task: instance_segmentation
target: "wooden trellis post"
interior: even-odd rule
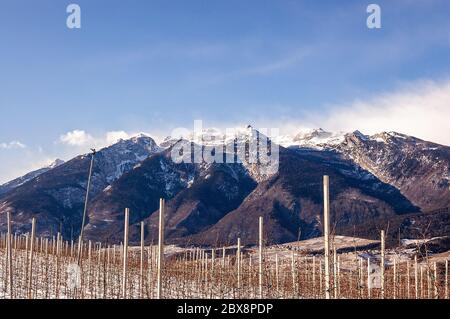
[[[224,246],[222,249],[222,265],[223,269],[225,267],[226,249]]]
[[[12,258],[12,243],[11,222],[11,214],[8,210],[7,215],[7,257],[8,263],[7,268],[8,266],[9,284],[9,294],[11,299],[13,299],[14,298],[13,293],[13,279]]]
[[[434,262],[434,276],[433,280],[434,290],[435,299],[439,299],[438,283],[438,279],[437,264],[438,263]]]
[[[323,281],[322,269],[323,270],[322,264],[322,260],[320,260],[319,263],[319,293],[320,295],[322,293]]]
[[[380,263],[381,271],[381,298],[384,299],[385,297],[385,234],[384,230],[381,230],[381,259]]]
[[[358,288],[359,298],[362,298],[363,296],[363,258],[361,257],[359,257],[359,264],[358,281]]]
[[[338,284],[337,265],[337,254],[335,246],[333,244],[333,285],[334,295],[334,299],[338,299]]]
[[[326,299],[330,299],[330,264],[329,266],[330,258],[330,249],[329,234],[330,230],[329,203],[329,176],[325,175],[323,178],[324,205],[324,253],[325,261],[324,259],[325,267],[325,295]]]
[[[415,293],[415,299],[418,299],[419,297],[419,293],[418,288],[419,290],[418,279],[418,268],[417,255],[415,255],[414,258],[414,275]]]
[[[372,298],[371,297],[371,271],[370,262],[370,258],[367,258],[367,291],[368,299]]]
[[[291,261],[291,271],[292,289],[293,296],[295,299],[296,293],[296,282],[295,265],[295,252],[296,251],[292,250]]]
[[[28,275],[28,290],[27,288],[28,295],[28,299],[32,299],[32,283],[33,263],[33,257],[35,238],[35,225],[36,221],[35,218],[32,218],[32,228],[30,246],[30,251]]]
[[[127,298],[127,277],[128,255],[128,242],[129,220],[129,210],[127,207],[125,210],[124,231],[123,253],[123,265],[122,286],[122,298],[125,299]]]
[[[241,274],[241,240],[242,239],[238,238],[237,243],[237,254],[236,258],[237,262],[237,285],[238,289],[240,289],[241,284],[240,280]],[[239,291],[239,295],[240,295],[240,291]]]
[[[23,272],[25,276],[24,279],[24,286],[26,287],[28,280],[28,267],[29,257],[28,253],[29,247],[29,233],[26,233],[25,236],[25,261],[23,265]]]
[[[445,299],[448,299],[449,298],[448,289],[448,260],[446,260],[445,263]]]
[[[313,292],[314,298],[316,295],[316,263],[315,256],[313,256],[312,261],[312,276],[313,288]]]
[[[141,228],[140,245],[141,243],[140,256],[140,269],[139,288],[139,297],[142,298],[143,287],[144,267],[144,223],[143,220],[140,224]]]
[[[262,299],[263,297],[263,217],[259,217],[259,298]]]
[[[249,258],[249,265],[248,263],[249,271],[248,282],[248,286],[251,287],[252,279],[252,256],[250,253]]]
[[[91,273],[92,265],[91,267],[92,261],[92,242],[90,239],[88,242],[88,246],[87,250],[88,254],[88,268],[87,279],[88,283],[87,288],[88,286],[88,291],[91,292]]]
[[[341,288],[340,275],[341,271],[340,256],[337,256],[337,294],[338,298],[340,298],[341,292]]]
[[[212,278],[214,276],[215,268],[215,250],[213,247],[211,254],[211,274]]]
[[[157,272],[157,299],[161,299],[162,297],[162,269],[164,266],[164,220],[165,216],[164,212],[165,208],[165,200],[161,198],[160,200],[159,221],[159,226],[158,245],[158,249]]]
[[[411,290],[410,286],[411,288],[410,277],[410,262],[408,259],[406,263],[407,271],[406,269],[407,281],[407,298],[410,299],[411,295],[410,290]]]
[[[279,265],[278,254],[276,254],[275,257],[275,270],[276,282],[277,296],[278,298],[279,288]]]
[[[393,273],[393,299],[396,299],[397,297],[397,258],[394,258]]]
[[[59,258],[60,242],[60,234],[58,231],[56,239],[56,267],[55,286],[55,291],[56,297],[58,300],[59,296],[60,288],[59,282],[60,274],[59,264],[60,262]]]
[[[446,260],[445,263],[445,299],[448,299],[449,298],[448,287],[448,260]]]

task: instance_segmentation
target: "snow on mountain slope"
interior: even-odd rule
[[[273,142],[270,136],[271,131],[267,132],[258,130],[249,125],[247,126],[230,129],[225,132],[215,128],[206,128],[198,132],[192,132],[185,137],[178,137],[192,143],[196,148],[203,147],[203,159],[214,157],[218,149],[221,153],[234,154],[231,161],[234,163],[242,163],[254,180],[259,182],[267,179],[276,174],[278,167],[278,160],[276,156],[279,145]],[[167,148],[175,144],[179,139],[169,135],[160,146]],[[227,156],[226,160],[230,165],[230,157]],[[268,152],[274,150],[269,155]]]
[[[54,234],[62,222],[63,232],[67,237],[69,233],[77,234],[81,223],[81,217],[86,191],[89,168],[91,156],[87,154],[75,158],[36,177],[11,191],[0,200],[0,211],[12,211],[15,223],[14,229],[19,232],[28,230],[31,217],[38,216],[38,229],[45,229],[44,234],[48,234],[53,229]],[[121,140],[115,144],[98,151],[95,156],[90,196],[91,199],[101,192],[112,183],[151,155],[161,150],[151,137],[140,135],[127,140]],[[0,223],[0,230],[5,229],[3,218]]]
[[[14,189],[35,178],[40,175],[50,170],[63,164],[64,162],[63,160],[57,159],[47,166],[44,167],[26,174],[2,185],[0,185],[0,197],[5,194]]]
[[[450,206],[450,147],[437,144],[406,135],[394,132],[384,132],[370,136],[364,135],[357,131],[345,136],[345,140],[341,144],[331,147],[339,152],[376,176],[381,180],[396,187],[409,199],[424,210],[432,210]]]
[[[450,206],[450,150],[448,146],[441,145],[396,132],[383,132],[372,135],[366,135],[358,131],[347,133],[340,132],[336,133],[328,132],[322,129],[314,129],[307,131],[303,131],[294,136],[284,136],[277,140],[279,144],[289,148],[302,150],[308,148],[316,150],[333,151],[340,153],[346,158],[352,160],[355,164],[368,171],[384,182],[396,187],[409,199],[423,210],[432,210]]]
[[[303,147],[307,147],[316,149],[320,149],[325,148],[342,143],[345,138],[345,132],[337,132],[335,133],[326,131],[321,128],[315,129],[305,130],[301,131],[294,136],[287,135],[281,136],[277,139],[273,140],[284,147],[290,147],[294,146]]]

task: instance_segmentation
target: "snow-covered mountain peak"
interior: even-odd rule
[[[255,139],[258,135],[259,131],[255,129],[250,125],[243,127],[229,128],[231,129],[205,128],[200,131],[202,132],[190,132],[188,135],[175,137],[176,136],[167,136],[160,145],[161,147],[165,148],[169,147],[181,139],[193,142],[199,145],[213,146],[218,145],[227,145],[237,140],[238,142],[243,141],[247,141]]]
[[[123,153],[130,153],[128,152],[142,153],[144,154],[157,152],[161,150],[160,148],[152,138],[142,133],[132,137],[128,139],[120,139],[114,144],[104,148],[99,152],[110,153],[114,152]]]
[[[293,146],[313,148],[322,148],[335,145],[342,143],[345,139],[345,132],[332,132],[326,131],[321,128],[312,129],[302,130],[293,136],[288,135],[280,136],[276,141],[281,145],[286,147]]]
[[[411,140],[415,139],[410,136],[392,131],[388,132],[383,131],[383,132],[378,133],[370,136],[370,139],[375,140],[379,142],[382,142],[387,143],[392,142],[393,139],[410,140]]]
[[[52,162],[52,163],[47,166],[48,168],[52,169],[57,167],[65,163],[66,162],[60,159],[56,159],[56,160]]]

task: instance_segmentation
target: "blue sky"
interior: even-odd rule
[[[282,126],[294,131],[300,127],[321,126],[328,129],[372,131],[395,130],[448,144],[448,124],[439,131],[433,130],[435,123],[448,115],[450,61],[450,2],[443,0],[335,1],[265,0],[135,0],[131,1],[81,0],[66,1],[58,0],[0,0],[0,111],[0,183],[57,157],[68,158],[90,148],[88,144],[99,143],[108,132],[147,132],[156,136],[163,136],[178,126],[191,127],[196,118],[212,126],[233,126],[248,123],[273,127]],[[380,4],[382,11],[382,29],[372,31],[366,27],[366,7],[371,3]],[[79,4],[82,11],[82,29],[72,31],[66,27],[66,6],[71,3]],[[66,134],[75,130],[84,134],[80,143],[67,143]],[[382,114],[397,114],[402,121],[392,116],[388,119],[372,116],[378,108]],[[411,114],[410,107],[417,112],[414,120],[404,120],[403,114]],[[392,111],[390,102],[401,107]],[[349,112],[351,121],[341,117]],[[335,114],[341,118],[337,124]]]

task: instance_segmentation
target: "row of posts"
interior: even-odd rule
[[[329,176],[323,176],[324,212],[324,264],[325,298],[330,300],[332,290],[335,290],[335,298],[336,296],[336,287],[331,288],[330,261],[331,246],[330,243],[330,210],[329,187]],[[163,298],[162,281],[162,277],[164,266],[164,238],[165,200],[160,198],[157,257],[157,279],[156,296],[158,299]],[[129,208],[125,209],[124,228],[123,253],[122,294],[122,298],[127,299],[128,248],[129,244],[129,223],[130,213]],[[9,290],[11,297],[13,293],[12,248],[11,217],[10,212],[7,212],[7,238],[6,242],[7,254],[7,265],[9,286]],[[258,274],[258,296],[263,299],[263,227],[264,227],[262,215],[259,219],[258,258],[259,263]],[[32,222],[31,236],[27,272],[27,290],[28,298],[32,298],[32,289],[31,289],[33,270],[33,258],[36,227],[36,221],[33,217]],[[381,234],[381,298],[385,298],[385,233],[382,229]],[[139,290],[141,291],[143,284],[144,236],[144,222],[140,222],[141,229],[140,246],[141,250],[140,259],[140,275]],[[241,238],[237,239],[237,287],[241,288]],[[418,298],[417,265],[417,255],[415,258],[415,274],[416,298]],[[80,264],[83,245],[79,245],[77,260]],[[278,256],[277,254],[275,259],[277,276],[278,279]],[[370,281],[368,276],[368,294],[370,299]],[[368,273],[370,270],[370,258],[368,261]],[[333,257],[336,259],[336,249],[334,248],[334,253]],[[333,261],[334,267],[336,267],[336,260]],[[394,263],[394,274],[396,270],[396,266]],[[334,269],[334,273],[339,270]]]

